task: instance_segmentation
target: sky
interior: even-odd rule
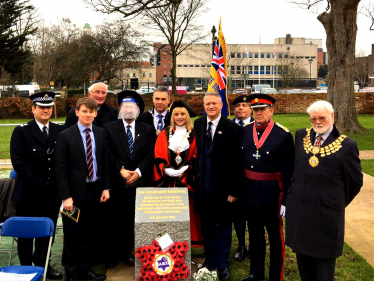
[[[322,39],[324,52],[326,49],[326,36],[325,31],[322,25],[317,19],[318,14],[305,10],[299,8],[285,0],[210,0],[209,4],[210,10],[198,19],[198,23],[204,26],[209,32],[214,24],[217,30],[220,17],[221,17],[222,28],[227,44],[258,44],[260,36],[261,38],[261,44],[273,44],[275,38],[284,37],[289,33],[293,37],[300,37],[318,39]],[[58,23],[59,19],[65,18],[69,18],[79,26],[83,27],[85,23],[89,23],[92,27],[101,23],[106,19],[110,20],[115,19],[118,15],[108,15],[96,12],[81,0],[30,0],[31,4],[38,8],[40,16],[45,19],[45,24]],[[363,50],[365,55],[371,55],[371,45],[374,44],[374,31],[369,31],[371,21],[359,13],[357,23],[358,28],[356,42],[356,51]],[[148,38],[153,41],[163,40],[159,38]],[[210,38],[206,40],[209,42]]]

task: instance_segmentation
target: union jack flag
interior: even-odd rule
[[[219,40],[217,40],[215,46],[212,61],[212,65],[217,73],[218,74],[219,86],[220,90],[222,90],[226,88],[227,83],[227,79],[225,67],[225,62],[224,60],[222,48],[221,48]]]

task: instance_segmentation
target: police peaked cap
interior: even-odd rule
[[[271,108],[276,101],[276,99],[266,94],[251,94],[249,96],[251,107],[252,108],[258,108],[262,107],[271,106]]]
[[[191,118],[192,117],[196,117],[197,115],[195,111],[184,101],[183,100],[179,100],[177,101],[173,101],[169,109],[169,110],[171,114],[173,110],[178,107],[185,107],[188,112]]]
[[[49,92],[41,92],[33,94],[30,96],[29,97],[30,100],[37,105],[42,106],[52,106],[54,105],[54,101],[55,93],[51,91],[47,91]]]
[[[137,104],[139,108],[140,112],[139,115],[143,113],[145,105],[144,106],[144,102],[142,98],[136,91],[130,90],[125,90],[117,94],[118,102],[119,106],[124,102],[133,102]]]
[[[249,96],[247,95],[239,95],[238,98],[237,96],[233,102],[233,106],[234,106],[239,103],[249,103],[250,101]]]

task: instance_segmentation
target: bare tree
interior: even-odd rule
[[[361,13],[370,19],[372,22],[371,26],[369,28],[372,32],[374,29],[374,4],[373,2],[369,2],[367,5],[363,6],[359,13]]]
[[[278,68],[278,72],[281,77],[282,77],[285,87],[296,87],[297,84],[300,79],[309,77],[308,76],[308,72],[306,68],[308,65],[304,63],[301,59],[297,59],[298,55],[294,55],[290,54],[287,58],[278,58],[276,62],[276,64]]]
[[[355,80],[356,78],[358,82],[361,87],[365,87],[368,81],[368,58],[366,53],[365,50],[362,49],[357,52],[355,62]]]
[[[180,2],[183,0],[121,0],[123,1],[117,0],[84,0],[82,1],[92,6],[94,9],[96,11],[108,14],[115,13],[121,13],[125,17],[130,17],[135,16],[145,11],[154,9],[159,8],[165,7],[171,4],[175,4]]]
[[[314,10],[318,12],[318,8],[324,7],[324,12],[320,13],[317,18],[324,26],[326,33],[326,47],[327,45],[329,71],[328,76],[328,82],[329,80],[327,99],[333,105],[335,112],[335,125],[343,132],[347,131],[354,132],[352,131],[360,132],[362,127],[358,120],[355,107],[354,82],[355,49],[357,29],[357,20],[358,6],[361,0],[289,0],[290,2],[307,9]]]

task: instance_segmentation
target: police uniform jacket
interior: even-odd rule
[[[242,128],[232,121],[221,115],[213,139],[210,150],[211,166],[211,182],[212,196],[211,200],[213,209],[212,212],[219,219],[231,219],[232,204],[227,201],[229,195],[239,198],[241,192],[241,185],[243,174],[242,162],[239,160],[241,156],[239,146],[242,136]],[[202,215],[203,209],[203,205],[206,204],[205,185],[205,178],[204,174],[205,168],[204,154],[206,139],[205,135],[207,128],[207,117],[205,116],[195,120],[194,126],[196,137],[196,169],[194,170],[195,196],[195,212]]]
[[[141,122],[145,123],[149,125],[153,128],[154,132],[155,135],[156,133],[156,129],[154,125],[154,119],[153,115],[154,109],[153,107],[150,111],[143,112],[139,117],[137,120]],[[170,124],[171,113],[168,111],[164,119],[164,125],[163,129],[171,125]]]
[[[340,150],[324,157],[317,153],[319,162],[318,166],[314,168],[309,165],[309,159],[313,154],[307,154],[303,146],[303,140],[307,134],[306,129],[301,129],[296,132],[295,140],[296,144],[295,154],[295,169],[290,190],[287,198],[286,227],[286,243],[294,252],[312,257],[324,259],[336,258],[342,254],[344,239],[345,208],[359,192],[363,182],[363,177],[361,169],[357,144],[349,138],[343,139]],[[335,141],[340,135],[339,131],[334,127],[328,138],[323,142],[321,147],[325,147]],[[316,135],[313,129],[310,134],[311,143],[313,146]]]
[[[259,150],[260,158],[253,157],[257,150],[253,138],[253,127],[256,123],[251,123],[243,128],[243,138],[240,147],[243,153],[243,160],[244,168],[252,172],[265,173],[283,173],[283,194],[282,205],[286,205],[286,192],[290,185],[292,175],[294,166],[294,143],[292,135],[284,128],[279,126],[275,123],[265,142]],[[254,180],[244,177],[244,202],[249,205],[256,206],[271,204],[279,204],[279,200],[281,191],[278,181],[260,181]],[[264,131],[258,131],[258,139],[259,141]]]
[[[13,167],[17,173],[15,184],[14,199],[17,204],[33,201],[40,205],[45,200],[57,200],[57,195],[54,160],[55,160],[55,144],[58,133],[65,127],[49,122],[49,130],[48,139],[46,139],[35,120],[31,120],[26,124],[16,127],[13,132],[11,139],[10,148],[11,158]]]
[[[97,126],[102,128],[104,124],[118,119],[118,110],[115,108],[104,103],[105,104],[102,104],[93,122],[93,125]],[[78,118],[75,113],[76,108],[73,108],[68,112],[65,123],[65,128],[68,128],[78,123]]]

